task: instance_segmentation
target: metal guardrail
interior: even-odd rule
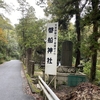
[[[43,80],[40,76],[38,76],[39,80],[39,84],[41,87],[46,96],[47,96],[48,100],[60,100],[56,95],[50,88]]]

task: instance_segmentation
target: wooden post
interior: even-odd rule
[[[55,75],[54,82],[54,86],[55,90],[57,85],[56,84],[56,77]]]
[[[55,76],[51,75],[49,75],[49,84],[47,85],[49,85],[53,82],[54,87],[56,90],[56,74]]]

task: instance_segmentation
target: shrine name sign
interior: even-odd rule
[[[47,26],[47,30],[46,45],[46,52],[45,67],[45,74],[54,75],[58,74],[57,73],[57,55],[58,41],[58,22],[54,22],[56,23],[48,23]]]

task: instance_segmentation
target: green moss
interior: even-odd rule
[[[27,73],[26,75],[27,79],[32,91],[32,92],[39,93],[40,91],[33,83],[31,78]]]
[[[25,75],[27,79],[27,80],[32,92],[38,93],[42,92],[36,87],[35,83],[34,85],[31,78],[26,72]],[[23,68],[25,73],[26,67],[23,63]]]

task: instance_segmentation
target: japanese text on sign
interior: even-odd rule
[[[58,24],[56,21],[55,23],[51,23],[47,24],[47,35],[46,48],[46,52],[45,67],[45,74],[47,74],[56,75],[57,67],[57,53],[58,39]]]

